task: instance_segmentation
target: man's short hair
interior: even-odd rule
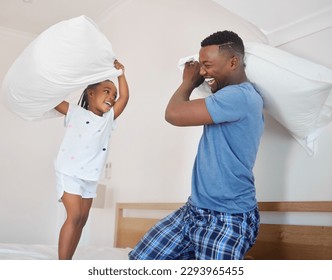
[[[211,45],[219,45],[220,50],[232,50],[244,56],[244,45],[242,39],[235,33],[234,32],[225,30],[226,31],[219,31],[212,34],[206,38],[201,42],[201,47],[203,47]]]

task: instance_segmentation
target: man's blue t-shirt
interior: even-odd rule
[[[199,145],[193,169],[192,180],[192,193],[190,199],[192,204],[198,207],[229,213],[243,213],[253,210],[257,205],[253,169],[260,140],[264,128],[263,109],[263,100],[251,83],[247,82],[241,84],[228,86],[218,91],[214,94],[206,98],[206,106],[214,124],[204,126],[204,130]]]

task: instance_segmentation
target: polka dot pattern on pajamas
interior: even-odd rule
[[[65,120],[66,132],[55,163],[56,170],[65,174],[87,180],[99,180],[102,171],[106,163],[108,152],[109,142],[111,137],[111,133],[114,128],[114,113],[112,109],[101,117],[96,115],[93,113],[76,105],[70,104],[68,112]]]

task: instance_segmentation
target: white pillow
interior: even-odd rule
[[[29,44],[12,65],[6,75],[3,84],[4,100],[7,106],[15,113],[24,119],[29,120],[33,120],[42,119],[58,115],[53,108],[62,101],[70,94],[78,90],[82,90],[88,85],[119,76],[122,70],[116,70],[113,65],[115,57],[111,44],[93,21],[85,16],[81,16],[67,20],[62,21],[48,28]]]
[[[305,148],[309,155],[314,155],[314,142],[323,127],[330,123],[332,119],[332,70],[281,50],[261,43],[248,43],[245,45],[246,53],[246,72],[249,80],[253,82],[263,97],[265,110],[289,131],[292,136]]]
[[[245,43],[245,50],[246,72],[248,78],[260,92],[263,98],[265,111],[268,113],[287,129],[292,136],[302,145],[309,155],[314,155],[314,142],[322,128],[331,122],[332,118],[332,70],[281,50],[261,43]],[[204,83],[197,89],[199,95],[203,96],[211,93]],[[198,55],[194,55],[180,59],[178,66],[181,70],[185,62],[191,59],[197,59]]]

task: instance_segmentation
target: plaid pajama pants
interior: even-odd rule
[[[189,200],[184,206],[166,217],[159,222],[146,233],[142,239],[129,254],[129,259],[134,260],[236,260],[240,260],[244,258],[246,253],[252,246],[255,242],[258,233],[259,223],[259,213],[257,208],[250,212],[238,214],[230,214],[218,212],[211,210],[198,208],[191,205]]]

